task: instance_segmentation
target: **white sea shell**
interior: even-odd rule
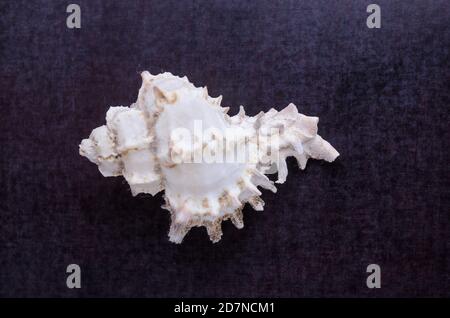
[[[130,186],[132,194],[147,193],[154,195],[165,189],[166,204],[162,207],[170,211],[172,222],[169,233],[170,242],[180,243],[188,231],[195,226],[205,226],[211,240],[216,243],[222,237],[221,222],[229,218],[238,229],[243,227],[242,207],[248,202],[255,210],[263,210],[263,204],[258,186],[277,192],[273,183],[264,174],[279,172],[277,183],[284,183],[287,175],[286,157],[293,156],[297,159],[300,168],[304,169],[309,158],[332,161],[340,154],[317,134],[318,118],[299,114],[295,105],[291,104],[279,112],[273,109],[252,117],[246,115],[242,105],[238,114],[231,117],[226,114],[228,109],[221,106],[221,96],[214,98],[209,96],[206,88],[197,88],[185,77],[181,78],[168,73],[153,75],[144,71],[141,75],[143,80],[136,102],[129,107],[110,107],[106,115],[106,124],[93,130],[89,138],[80,143],[80,154],[97,164],[103,177],[123,175]]]

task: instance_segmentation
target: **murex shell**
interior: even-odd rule
[[[106,124],[94,129],[88,138],[81,141],[79,153],[97,165],[102,175],[106,177],[123,175],[130,186],[133,196],[142,193],[156,194],[165,189],[165,209],[171,212],[170,241],[180,244],[191,227],[205,226],[212,242],[220,241],[222,235],[221,222],[229,218],[238,229],[243,227],[242,209],[247,202],[257,211],[263,210],[264,203],[258,186],[276,192],[276,186],[264,175],[278,172],[278,183],[284,183],[287,175],[286,157],[294,155],[300,168],[304,169],[309,158],[320,159],[332,162],[339,154],[331,145],[317,134],[318,118],[300,114],[293,103],[280,111],[272,109],[252,117],[246,115],[242,105],[238,114],[234,116],[227,115],[228,108],[221,106],[221,96],[214,98],[209,96],[206,88],[197,88],[185,77],[181,78],[168,73],[153,75],[146,71],[141,74],[143,81],[136,102],[129,107],[110,107],[106,114]],[[236,149],[241,149],[241,157],[236,160]]]

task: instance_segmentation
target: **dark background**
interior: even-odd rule
[[[66,1],[0,1],[1,160],[0,223],[0,296],[62,296],[229,297],[284,296],[289,297],[358,296],[450,296],[449,275],[449,176],[449,90],[450,5],[448,1],[264,1],[73,1],[81,5],[81,29],[66,28]],[[257,213],[247,206],[244,210],[245,229],[238,230],[229,222],[223,223],[224,236],[218,244],[211,244],[204,228],[192,229],[181,246],[168,242],[169,213],[159,208],[163,202],[161,193],[154,198],[143,195],[132,197],[124,178],[103,178],[94,165],[78,155],[78,143],[103,122],[109,105],[128,105],[136,100],[142,70],[186,75],[198,86],[207,85],[211,96],[224,94],[223,106],[230,106],[233,115],[242,103],[250,115],[275,107],[278,111],[293,101],[302,113],[320,117],[319,131],[342,155],[334,164],[310,160],[306,171],[299,171],[292,157],[288,162],[290,172],[286,183],[279,186],[277,195],[264,190],[265,210]],[[74,262],[82,267],[82,290],[71,290],[66,287],[66,266]],[[366,266],[374,262],[382,266],[382,289],[366,288]],[[381,5],[382,29],[366,28],[366,6],[373,2]]]

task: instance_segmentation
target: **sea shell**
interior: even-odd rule
[[[234,116],[227,115],[228,108],[221,106],[221,96],[214,98],[209,96],[206,88],[197,88],[185,77],[181,78],[168,73],[153,75],[146,71],[141,74],[143,81],[136,102],[129,107],[110,107],[106,115],[106,124],[93,130],[88,139],[82,140],[79,153],[97,165],[102,175],[106,177],[123,175],[130,186],[132,194],[147,193],[154,195],[165,189],[165,209],[170,210],[172,222],[169,233],[170,242],[180,243],[193,226],[205,226],[212,242],[220,241],[222,235],[221,222],[229,218],[238,229],[243,227],[242,209],[247,202],[256,210],[263,210],[264,203],[258,186],[276,192],[276,186],[264,174],[279,172],[277,183],[284,183],[287,175],[286,157],[294,155],[300,168],[304,169],[309,158],[333,161],[339,154],[331,145],[317,134],[318,118],[301,115],[293,103],[280,111],[272,109],[266,113],[262,112],[255,116],[247,116],[242,105],[238,114]]]

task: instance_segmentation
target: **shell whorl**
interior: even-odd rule
[[[299,114],[295,105],[291,104],[279,112],[273,109],[255,116],[247,116],[242,105],[238,114],[234,116],[227,115],[228,108],[221,106],[222,97],[211,98],[206,88],[197,88],[185,77],[181,78],[168,73],[152,75],[148,72],[142,72],[142,83],[136,102],[129,107],[110,107],[106,115],[106,124],[93,130],[88,139],[84,139],[80,145],[80,153],[98,166],[103,176],[123,176],[129,184],[133,195],[144,193],[154,195],[165,189],[165,203],[163,208],[170,211],[172,223],[169,232],[169,240],[179,244],[192,227],[205,226],[212,242],[220,241],[222,235],[221,222],[230,219],[237,228],[243,228],[243,207],[247,202],[257,211],[263,210],[264,204],[259,187],[276,192],[274,184],[264,174],[278,172],[278,183],[283,183],[287,177],[286,157],[293,156],[297,159],[300,168],[304,169],[308,159],[313,158],[333,161],[339,154],[330,144],[317,135],[318,118]],[[227,157],[235,148],[224,147],[223,139],[229,131],[241,133],[245,138],[237,139],[236,148],[245,144],[245,160],[218,161],[208,162],[206,154],[213,158]],[[269,137],[273,137],[275,130],[278,143],[274,145]],[[258,152],[262,145],[271,151]],[[199,161],[195,156],[199,153],[203,155]],[[175,131],[186,133],[176,136]],[[199,139],[197,132],[203,133]]]

